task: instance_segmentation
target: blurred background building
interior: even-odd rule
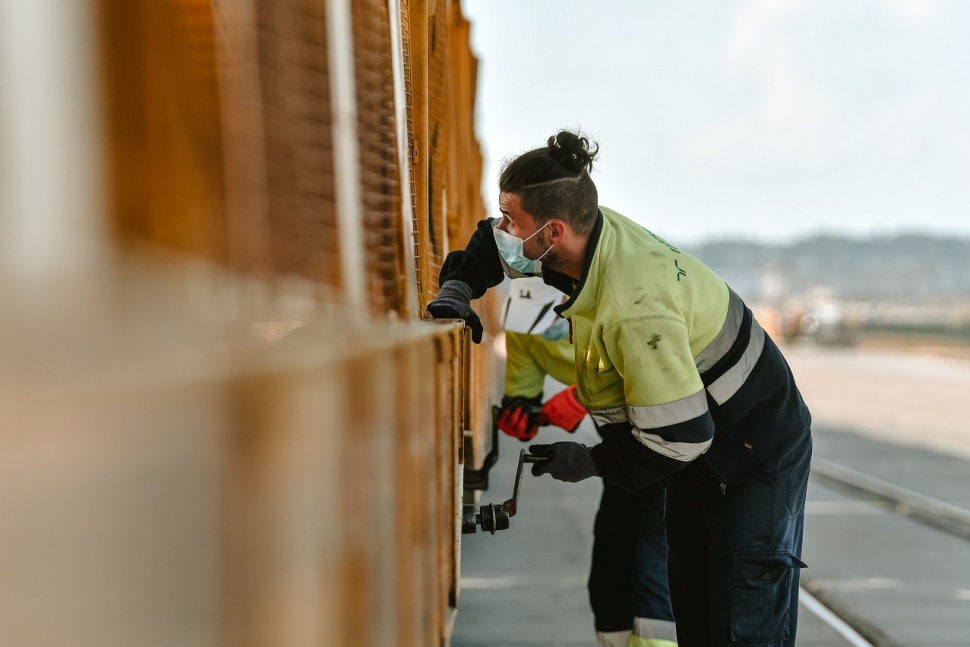
[[[852,238],[833,235],[808,238],[786,244],[731,240],[711,241],[691,249],[744,296],[758,305],[762,318],[773,322],[776,335],[786,342],[816,342],[827,346],[852,344],[956,347],[968,344],[970,333],[970,239],[915,234],[865,238]]]

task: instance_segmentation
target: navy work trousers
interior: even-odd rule
[[[790,647],[795,644],[799,574],[804,520],[804,509],[812,448],[810,436],[792,451],[774,471],[737,486],[723,484],[701,458],[664,481],[667,488],[666,524],[669,553],[668,569],[679,647],[700,647],[757,645],[761,647]]]
[[[593,553],[588,588],[597,632],[630,631],[635,617],[672,621],[667,571],[667,551],[663,519],[665,494],[663,486],[657,483],[640,490],[631,492],[605,484],[595,522]]]

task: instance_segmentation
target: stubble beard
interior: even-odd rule
[[[562,264],[558,249],[555,247],[550,248],[550,244],[546,239],[545,230],[535,239],[536,244],[532,251],[530,249],[529,257],[539,260],[543,268],[547,268],[556,271],[561,271]],[[539,259],[540,255],[543,258]]]

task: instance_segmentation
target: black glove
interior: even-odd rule
[[[592,476],[601,476],[592,458],[590,447],[574,442],[558,442],[550,445],[538,444],[529,447],[530,455],[547,459],[533,464],[532,475],[537,476],[548,473],[555,479],[567,482],[578,482]]]
[[[448,280],[441,286],[437,297],[428,304],[427,311],[434,319],[446,318],[463,319],[472,332],[472,338],[475,343],[481,343],[483,332],[483,327],[479,317],[470,306],[472,295],[472,288],[464,282],[456,280]]]

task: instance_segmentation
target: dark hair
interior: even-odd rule
[[[522,209],[535,218],[538,224],[542,224],[553,218],[563,219],[578,235],[587,236],[592,230],[596,221],[598,206],[598,195],[595,185],[589,175],[598,147],[581,134],[563,130],[547,140],[547,146],[529,151],[506,163],[500,175],[499,186],[501,192],[519,195]]]

